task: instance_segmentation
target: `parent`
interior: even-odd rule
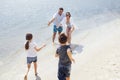
[[[68,39],[68,43],[70,46],[71,42],[71,35],[75,28],[75,24],[74,24],[72,19],[71,16],[70,12],[66,12],[66,16],[63,20],[60,25],[62,25],[66,27],[66,32]]]
[[[48,22],[48,25],[49,27],[52,22],[53,24],[53,34],[52,41],[54,45],[54,41],[57,33],[57,31],[60,36],[60,34],[63,30],[62,26],[59,25],[65,16],[63,12],[65,10],[63,8],[59,8],[58,12],[54,14],[52,19]]]

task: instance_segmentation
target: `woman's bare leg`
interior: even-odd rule
[[[71,43],[71,32],[69,32],[69,41],[68,41],[70,45]]]
[[[68,38],[68,44],[69,42],[69,31],[67,27],[66,32],[66,34]]]
[[[54,31],[52,39],[53,44],[54,46],[54,42],[56,35],[56,33]]]
[[[71,44],[71,33],[68,27],[66,30],[66,32],[68,39],[68,44]]]

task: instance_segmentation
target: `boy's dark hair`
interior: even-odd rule
[[[65,33],[61,33],[63,34],[60,34],[59,38],[59,42],[62,44],[66,43],[67,41],[67,35],[66,37]]]
[[[58,9],[63,11],[64,9],[61,7]]]
[[[29,48],[29,42],[32,38],[34,36],[30,33],[27,33],[26,35],[26,39],[27,41],[25,45],[25,49],[28,50]]]

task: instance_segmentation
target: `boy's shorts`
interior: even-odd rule
[[[71,65],[67,66],[59,66],[58,73],[58,79],[61,80],[66,80],[66,77],[70,77],[71,67]]]
[[[37,57],[27,57],[27,64],[31,64],[33,62],[37,62]]]
[[[53,32],[56,33],[58,31],[60,34],[63,30],[62,26],[59,26],[58,29],[56,25],[54,25]]]

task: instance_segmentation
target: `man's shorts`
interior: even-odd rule
[[[61,26],[57,27],[58,26],[54,25],[53,32],[56,33],[57,33],[57,30],[60,34],[63,30],[63,28]]]
[[[27,57],[27,64],[31,64],[33,62],[37,62],[37,57]]]

